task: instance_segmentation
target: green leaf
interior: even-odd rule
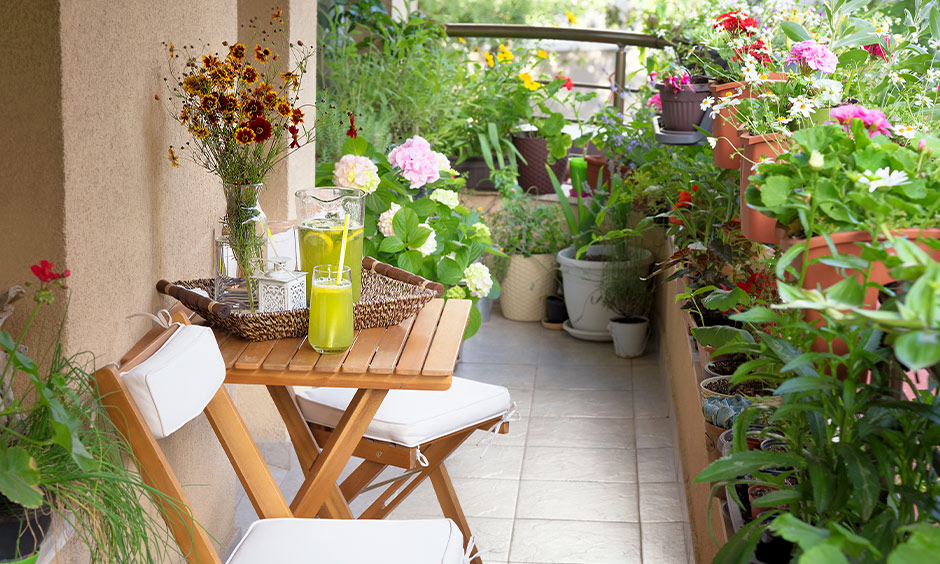
[[[880,487],[880,477],[875,466],[851,445],[839,443],[836,448],[842,456],[844,465],[852,484],[852,501],[858,504],[861,511],[860,517],[864,522],[870,518],[875,507],[879,501]]]
[[[552,158],[556,159],[556,160],[566,156],[568,150],[572,144],[572,140],[569,134],[562,134],[549,137],[546,137],[547,147]]]
[[[714,558],[713,562],[719,562],[723,564],[747,564],[752,561],[756,547],[766,527],[765,518],[763,513],[759,518],[747,523],[724,544]]]
[[[855,306],[862,306],[865,296],[865,291],[863,287],[855,276],[849,276],[841,280],[822,292],[828,298],[838,302]]]
[[[799,519],[791,513],[785,513],[778,516],[771,524],[769,528],[778,535],[789,541],[797,544],[804,550],[816,545],[824,542],[829,538],[830,534],[827,530],[815,527]]]
[[[390,236],[384,238],[381,243],[379,249],[380,252],[392,253],[396,253],[405,249],[405,245],[398,236]]]
[[[43,494],[39,487],[40,473],[36,462],[23,447],[14,446],[0,450],[0,492],[12,501],[25,507],[32,508],[39,507],[43,502]]]
[[[701,301],[708,309],[720,311],[727,311],[741,305],[748,305],[750,302],[750,296],[743,290],[737,286],[729,290],[717,289],[713,291]]]
[[[940,528],[924,523],[907,528],[913,531],[905,543],[899,545],[888,555],[887,564],[918,564],[935,561],[940,551]]]
[[[935,6],[930,10],[929,19],[929,27],[932,38],[940,42],[940,10]]]
[[[450,258],[445,257],[437,264],[437,273],[438,281],[443,284],[449,286],[458,284],[463,279],[464,271],[456,261]]]
[[[4,331],[0,331],[0,346],[5,350],[10,353],[14,352],[15,347],[15,343],[11,336],[8,332]]]
[[[771,309],[763,306],[758,306],[743,312],[731,315],[730,320],[753,323],[778,323],[783,320],[783,316]]]
[[[807,243],[803,241],[792,246],[783,253],[777,263],[775,271],[776,277],[781,280],[785,279],[787,269],[796,257],[803,253],[805,251]]]
[[[398,255],[397,264],[398,267],[413,273],[417,273],[421,268],[424,258],[419,251],[414,250],[410,250]]]
[[[367,152],[369,145],[365,138],[359,137],[355,138],[347,138],[342,147],[341,152],[344,154],[351,154],[361,156]]]
[[[899,361],[913,371],[927,368],[940,362],[940,333],[934,331],[919,330],[906,333],[897,337],[894,343],[894,351]]]
[[[816,376],[799,376],[787,380],[780,385],[774,392],[775,395],[782,395],[792,393],[799,393],[808,391],[829,390],[836,389],[836,386],[831,382],[823,378]]]
[[[553,113],[553,114],[539,123],[539,131],[543,136],[548,137],[560,135],[566,123],[566,121],[561,113]]]
[[[804,41],[812,39],[810,35],[800,24],[789,21],[785,21],[780,24],[781,29],[787,37],[796,42]]]
[[[790,467],[801,467],[806,463],[801,456],[786,452],[755,451],[734,452],[730,456],[718,459],[700,472],[694,481],[698,483],[733,479],[742,475],[768,469]]]
[[[839,65],[842,66],[857,67],[862,65],[868,61],[870,57],[869,53],[863,49],[853,49],[845,52],[839,56]]]
[[[790,488],[772,491],[751,503],[758,507],[773,507],[795,503],[803,500],[803,497],[798,490]]]
[[[395,214],[393,221],[393,227],[395,235],[399,237],[405,244],[408,244],[408,236],[412,231],[416,229],[419,224],[419,220],[417,214],[409,208],[404,207]]]
[[[760,189],[761,199],[764,205],[776,213],[780,211],[780,207],[787,203],[792,193],[790,177],[776,175],[768,177]]]
[[[426,243],[432,232],[432,231],[429,227],[418,225],[408,234],[408,246],[412,248],[418,249]]]
[[[848,560],[839,548],[831,544],[819,544],[810,548],[803,553],[799,560],[799,564],[849,564]]]
[[[693,336],[700,345],[718,348],[733,342],[739,342],[754,343],[754,338],[749,332],[730,326],[722,326],[714,326],[695,328],[691,330]]]

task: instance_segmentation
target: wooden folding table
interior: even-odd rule
[[[310,517],[353,518],[336,482],[390,389],[445,390],[450,387],[459,349],[472,305],[472,301],[434,299],[415,316],[393,327],[358,330],[353,346],[345,353],[324,356],[316,353],[303,337],[261,342],[250,342],[223,332],[216,332],[227,370],[225,383],[266,386],[287,428],[307,477],[290,506],[295,517]],[[292,390],[294,386],[341,387],[358,389],[353,399],[325,445],[318,446],[300,411]],[[263,501],[251,498],[251,502],[257,511]]]

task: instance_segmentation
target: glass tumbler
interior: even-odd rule
[[[318,265],[313,268],[308,331],[308,342],[320,354],[332,354],[341,353],[351,346],[354,338],[353,323],[353,301],[349,267],[343,266],[341,270],[334,265]]]

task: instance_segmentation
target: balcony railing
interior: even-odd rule
[[[617,47],[613,85],[576,83],[575,85],[581,87],[613,90],[615,106],[623,112],[624,106],[623,92],[626,92],[626,48],[631,47],[663,48],[674,45],[669,41],[652,35],[613,30],[585,28],[567,28],[501,24],[484,24],[452,23],[446,25],[446,32],[450,37],[531,39],[561,40],[579,42],[611,44]]]

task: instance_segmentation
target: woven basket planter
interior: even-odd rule
[[[532,322],[539,321],[543,318],[545,310],[544,301],[545,297],[555,293],[557,264],[554,254],[539,254],[528,257],[521,255],[513,255],[505,278],[501,283],[500,303],[503,316],[510,320]]]

